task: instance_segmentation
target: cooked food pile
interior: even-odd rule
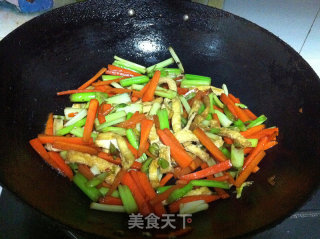
[[[249,176],[259,171],[259,163],[266,155],[265,151],[276,145],[279,131],[276,127],[266,128],[265,122],[267,118],[264,114],[258,117],[253,113],[236,97],[230,93],[225,85],[220,88],[212,86],[210,77],[185,73],[181,62],[173,49],[169,46],[170,58],[149,67],[145,67],[116,56],[113,63],[106,68],[102,68],[95,76],[76,89],[58,92],[57,95],[69,95],[72,105],[65,108],[63,115],[49,114],[44,133],[31,140],[30,144],[39,155],[54,169],[74,182],[91,200],[90,208],[105,211],[148,214],[153,213],[159,216],[166,213],[193,213],[208,209],[208,203],[221,199],[229,198],[236,188],[236,197],[240,197],[244,186],[250,185]],[[174,63],[179,68],[167,68]]]

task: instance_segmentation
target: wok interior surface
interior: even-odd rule
[[[87,232],[108,237],[115,237],[115,231],[123,230],[126,236],[137,238],[141,236],[141,232],[128,229],[128,215],[89,210],[89,200],[73,184],[50,169],[30,147],[28,141],[43,130],[48,113],[62,114],[65,106],[70,105],[68,97],[58,97],[54,94],[59,91],[76,88],[91,77],[102,67],[112,62],[115,55],[149,66],[170,57],[166,47],[173,46],[182,61],[187,73],[211,76],[213,85],[220,87],[223,83],[258,115],[265,113],[268,118],[268,126],[278,126],[280,130],[279,145],[268,151],[267,155],[260,165],[260,171],[248,179],[256,182],[245,190],[241,199],[236,200],[233,193],[231,199],[218,201],[209,205],[209,210],[194,215],[191,226],[195,229],[189,238],[222,238],[242,235],[282,219],[291,213],[306,200],[319,180],[319,118],[320,107],[319,100],[320,90],[318,77],[302,58],[282,41],[259,27],[245,20],[220,10],[209,8],[193,3],[178,1],[100,1],[96,0],[60,8],[36,18],[14,31],[0,43],[0,75],[2,111],[1,124],[1,137],[0,182],[11,191],[33,207],[64,225]],[[276,183],[273,187],[267,182],[267,178],[274,175]],[[126,13],[129,8],[134,9],[136,14],[132,18]],[[189,14],[189,21],[183,21],[183,14]],[[303,108],[303,113],[299,113],[299,108]]]

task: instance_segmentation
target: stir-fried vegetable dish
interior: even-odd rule
[[[244,186],[250,185],[249,176],[259,171],[259,163],[266,155],[265,151],[277,144],[276,138],[279,132],[277,127],[266,127],[265,122],[267,118],[264,114],[258,117],[233,94],[229,93],[226,84],[219,88],[212,86],[210,77],[185,73],[182,64],[174,50],[169,47],[170,58],[151,66],[146,67],[115,56],[113,63],[106,68],[102,68],[95,76],[76,89],[58,92],[58,96],[69,95],[71,103],[61,115],[50,113],[43,133],[30,141],[31,146],[50,166],[74,182],[83,193],[91,199],[91,208],[105,211],[148,214],[153,213],[159,216],[166,213],[194,213],[208,208],[208,203],[218,200],[229,198],[232,193],[236,192],[236,196],[240,197]],[[172,64],[177,64],[177,68],[168,68]]]

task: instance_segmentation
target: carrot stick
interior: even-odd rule
[[[258,144],[246,158],[244,163],[243,170],[251,164],[251,163],[258,154],[262,151],[263,151],[264,146],[268,141],[268,137],[263,137],[263,138],[259,140]]]
[[[248,109],[244,109],[244,111],[248,116],[251,120],[255,120],[257,117],[252,111]]]
[[[247,131],[240,132],[242,136],[246,137],[247,139],[248,137],[249,136],[262,130],[266,127],[265,126],[264,124],[260,124],[262,125],[255,126],[246,130]]]
[[[234,185],[235,181],[234,179],[229,172],[224,172],[224,175],[228,176],[228,182],[233,185]]]
[[[175,142],[173,142],[170,138],[164,131],[159,129],[158,131],[157,129],[157,134],[158,134],[162,142],[166,145],[170,147],[170,153],[173,157],[179,166],[183,168],[189,166],[192,161],[192,159],[188,153],[183,149],[177,146]]]
[[[65,150],[74,150],[79,152],[86,153],[94,155],[96,155],[98,154],[98,150],[96,148],[84,145],[74,144],[60,141],[56,141],[53,143],[53,147],[58,149]]]
[[[222,162],[227,160],[226,156],[222,153],[218,147],[216,147],[216,146],[211,140],[204,132],[205,131],[201,130],[198,126],[193,132],[197,137],[200,141],[208,150],[218,161]]]
[[[177,179],[176,184],[183,185],[189,184],[187,183],[190,181],[182,180],[178,180]]]
[[[122,200],[119,198],[114,197],[110,196],[102,198],[99,199],[99,203],[113,205],[123,205]]]
[[[59,169],[59,167],[55,161],[51,159],[51,158],[46,150],[43,146],[41,142],[38,138],[36,138],[29,141],[29,142],[32,147],[47,163],[51,166],[56,169]]]
[[[264,157],[267,154],[263,151],[259,151],[258,154],[256,154],[247,166],[248,167],[245,167],[236,180],[235,185],[236,187],[240,187],[242,184],[249,176],[253,170],[259,163]]]
[[[181,149],[185,150],[184,149],[183,147],[180,143],[168,128],[164,128],[166,129],[163,129],[164,133],[169,137],[171,141],[175,143],[175,145]]]
[[[240,103],[240,102],[239,98],[236,98],[233,94],[229,93],[228,96],[233,103]]]
[[[227,137],[223,137],[223,139],[225,143],[230,145],[233,144],[233,140]]]
[[[235,110],[238,117],[241,121],[245,122],[251,120],[251,118],[249,118],[249,117],[242,109],[235,105],[233,105],[234,110]]]
[[[160,184],[160,186],[164,186],[173,176],[173,173],[168,173],[161,179]]]
[[[153,76],[154,77],[150,80],[150,84],[147,91],[144,94],[142,98],[143,103],[144,102],[148,101],[152,101],[154,98],[154,93],[158,84],[160,77],[161,73],[160,71],[156,71]]]
[[[215,174],[219,172],[225,171],[231,168],[232,166],[230,160],[226,160],[228,161],[225,161],[201,170],[196,172],[181,176],[180,179],[185,180],[190,180],[203,178],[208,176],[211,175]]]
[[[121,164],[121,160],[120,158],[114,159],[113,158],[110,154],[103,152],[99,152],[97,156],[103,159],[104,159],[109,162],[114,164],[119,165]]]
[[[151,209],[146,200],[140,192],[135,182],[129,173],[126,173],[122,178],[121,183],[128,186],[131,191],[138,206],[139,212],[143,215],[145,216],[151,213]]]
[[[203,200],[207,203],[209,203],[213,201],[218,200],[220,197],[217,195],[196,195],[194,196],[187,196],[180,199],[170,204],[169,207],[170,213],[177,213],[180,209],[180,205],[186,203],[192,202],[194,201]]]
[[[90,141],[91,137],[92,129],[93,129],[94,121],[96,117],[97,110],[99,105],[99,101],[96,99],[91,99],[89,105],[86,122],[84,128],[83,137],[83,141],[87,143]]]
[[[267,150],[278,144],[278,142],[276,141],[270,141],[266,143],[264,147],[264,150]]]
[[[122,77],[117,79],[104,81],[97,82],[92,84],[92,86],[96,87],[97,86],[103,86],[110,85],[112,83],[117,82],[115,83],[121,82],[119,81],[128,77]]]
[[[104,123],[106,120],[105,121],[105,116],[110,113],[113,109],[112,105],[110,104],[102,103],[98,108],[97,117],[98,119],[100,124]]]
[[[197,169],[202,164],[202,160],[201,159],[197,157],[197,158],[194,159],[189,166],[190,170],[193,171]]]
[[[189,90],[188,88],[183,88],[177,87],[177,92],[179,95],[183,95],[187,93]]]
[[[219,194],[217,195],[223,199],[229,198],[230,196],[225,190],[221,188],[216,188],[215,186],[214,190]]]
[[[88,81],[82,85],[77,89],[81,90],[87,88],[89,86],[95,81],[104,73],[105,73],[107,69],[105,68],[101,68],[95,76],[94,76]]]
[[[96,89],[86,89],[78,90],[80,89],[76,89],[74,90],[70,90],[58,92],[57,93],[58,96],[72,94],[79,93],[94,92],[104,92],[104,91]]]
[[[51,143],[57,142],[56,141],[69,143],[83,145],[88,144],[92,144],[93,142],[93,140],[90,140],[89,143],[84,143],[81,137],[76,137],[58,136],[50,136],[42,134],[39,134],[38,137],[42,144]]]
[[[105,92],[109,94],[111,93],[112,94],[121,94],[126,93],[130,93],[133,91],[130,89],[116,88],[112,88],[110,89],[106,89]]]
[[[184,186],[185,185],[173,185],[173,186],[164,192],[160,194],[159,194],[151,200],[150,199],[150,204],[153,205],[160,203],[168,198],[173,191]]]
[[[139,180],[141,180],[138,175],[136,170],[131,170],[129,171],[130,175],[134,181],[141,194],[144,198],[148,200],[148,196],[144,189],[143,184],[144,183],[146,183]]]
[[[141,122],[141,129],[140,144],[138,150],[138,157],[140,157],[147,149],[147,142],[151,129],[153,125],[153,121],[152,120],[144,119]]]
[[[131,165],[131,169],[133,169],[140,170],[142,166],[142,163],[141,163],[137,161],[133,161],[135,162]]]
[[[139,179],[139,183],[141,184],[146,195],[146,197],[148,201],[156,197],[157,194],[155,192],[150,183],[146,174],[142,172],[135,172],[137,175]],[[155,214],[161,217],[162,215],[166,213],[166,211],[162,203],[159,203],[152,206],[155,212]]]
[[[89,180],[93,179],[94,178],[94,174],[93,174],[88,166],[84,164],[78,164],[78,170],[83,176]]]
[[[259,139],[266,136],[270,136],[274,133],[278,134],[279,130],[278,128],[267,128],[269,129],[264,129],[256,133],[249,135],[248,138],[255,138]]]
[[[136,125],[137,124],[142,120],[146,118],[147,117],[143,114],[141,114],[136,112],[131,118],[121,123],[117,124],[117,127],[126,128],[134,128]]]
[[[126,170],[122,168],[117,174],[115,177],[115,178],[110,188],[105,197],[111,196],[111,195],[113,192],[118,186],[122,180],[122,179],[127,173],[127,171]]]
[[[108,66],[108,70],[111,71],[115,71],[123,73],[128,74],[135,76],[140,76],[142,75],[138,73],[130,70],[119,67],[112,65],[109,64]]]
[[[257,165],[252,171],[254,173],[258,172],[260,169]]]
[[[62,158],[59,153],[51,151],[52,152],[48,152],[48,153],[50,157],[58,166],[58,167],[64,175],[68,177],[71,181],[73,177],[73,173],[71,169],[65,162]]]
[[[53,113],[51,113],[48,115],[48,119],[46,123],[45,134],[48,135],[53,135]]]

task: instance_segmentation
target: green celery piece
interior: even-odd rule
[[[148,173],[149,167],[153,159],[152,158],[148,158],[143,164],[141,168],[141,171],[145,173]]]
[[[70,133],[71,130],[76,127],[81,127],[85,125],[86,119],[87,118],[84,118],[78,121],[74,124],[63,128],[57,131],[56,134],[56,135],[61,136],[65,135],[69,133]]]
[[[224,182],[217,181],[213,180],[194,180],[190,181],[191,185],[193,186],[197,186],[214,187],[226,189],[229,189],[230,187],[228,183]]]
[[[262,115],[260,116],[254,120],[250,122],[250,124],[246,127],[249,128],[260,125],[266,121],[267,119],[268,118],[264,115]]]
[[[89,187],[95,187],[102,183],[105,179],[110,173],[108,172],[103,172],[87,182],[86,181],[86,186]]]
[[[234,124],[238,129],[239,127],[240,131],[246,131],[247,129],[244,123],[239,119],[238,120],[234,122]]]
[[[139,144],[133,131],[133,129],[127,129],[126,131],[126,135],[129,142],[135,149],[138,149],[139,148]]]
[[[169,167],[169,164],[167,160],[162,158],[159,158],[158,162],[159,166],[163,169],[165,169]]]
[[[100,191],[94,187],[87,187],[86,184],[88,180],[81,174],[80,173],[76,173],[73,178],[73,182],[88,196],[91,200],[95,202],[98,201],[98,200],[101,195]]]
[[[244,153],[243,149],[238,149],[233,145],[231,145],[231,162],[233,166],[234,167],[238,169],[242,168],[244,161]]]
[[[204,111],[206,107],[204,106],[206,105],[202,103],[198,111],[198,114],[200,114]]]
[[[102,195],[103,196],[104,196],[108,193],[109,189],[109,188],[104,187],[100,187],[99,190]],[[116,190],[114,190],[111,195],[112,197],[116,197],[119,198],[120,196],[118,191]]]
[[[128,186],[126,185],[119,185],[118,188],[121,200],[122,200],[124,206],[127,213],[129,214],[138,212],[138,208],[133,196]]]
[[[187,185],[181,188],[174,190],[170,195],[167,200],[167,201],[169,204],[179,199],[192,190],[192,186],[193,187],[191,183],[189,182]]]
[[[156,193],[159,194],[160,194],[166,191],[172,187],[173,186],[170,185],[166,186],[159,187],[156,189]]]

